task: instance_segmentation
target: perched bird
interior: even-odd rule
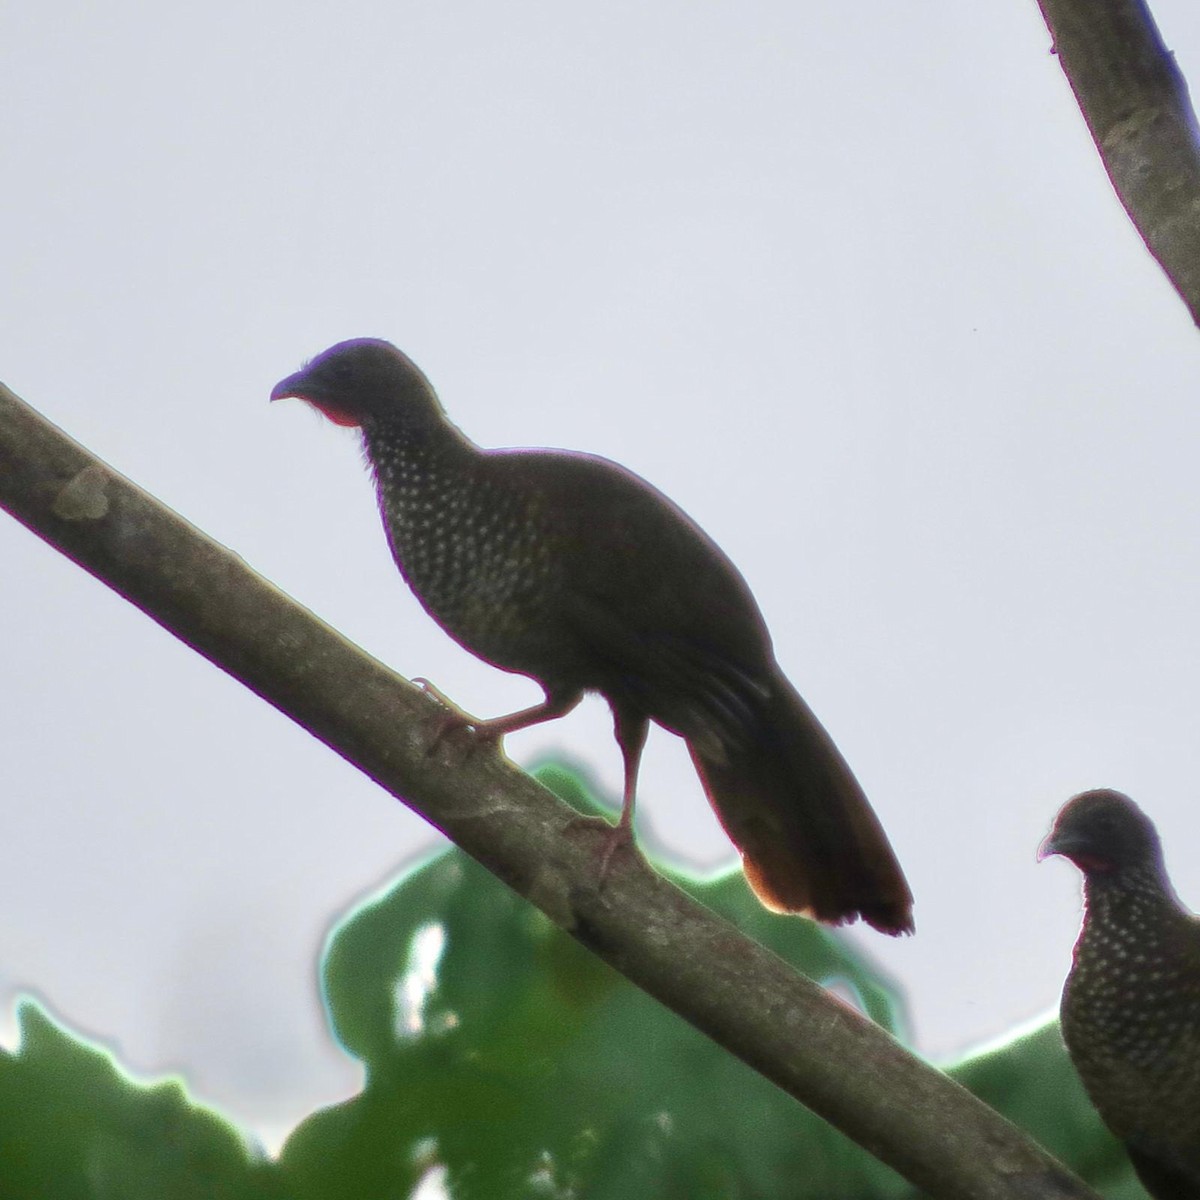
[[[339,425],[360,427],[394,561],[424,608],[460,645],[498,668],[530,676],[542,685],[546,700],[534,707],[488,721],[462,718],[488,738],[564,715],[589,691],[608,699],[625,768],[624,803],[618,832],[630,838],[638,765],[651,720],[685,739],[706,793],[726,831],[743,855],[745,875],[765,905],[839,924],[860,917],[889,935],[912,931],[911,894],[886,837],[854,776],[829,736],[777,666],[762,616],[743,577],[712,540],[671,501],[632,473],[609,460],[561,450],[481,450],[450,423],[430,383],[410,359],[386,341],[360,338],[333,346],[274,387],[271,398],[302,397]]]
[[[1084,873],[1085,916],[1061,1002],[1061,1025],[1068,1052],[1104,1122],[1124,1143],[1143,1186],[1158,1200],[1200,1200],[1200,921],[1180,905],[1165,872],[1160,841],[1154,825],[1133,801],[1117,791],[1099,790],[1077,795],[1063,807],[1038,856],[1065,855]]]

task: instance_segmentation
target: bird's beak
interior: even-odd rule
[[[1037,861],[1042,862],[1047,858],[1056,855],[1061,854],[1062,850],[1053,830],[1040,844],[1037,853]]]
[[[1037,858],[1039,862],[1050,856],[1059,855],[1067,858],[1078,865],[1092,854],[1088,839],[1077,832],[1058,830],[1052,830],[1039,847]]]
[[[303,391],[305,383],[305,372],[301,371],[287,377],[275,385],[270,394],[270,401],[275,401],[286,398],[303,398]]]

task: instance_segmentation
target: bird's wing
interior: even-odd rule
[[[492,463],[526,494],[539,496],[550,539],[561,548],[571,570],[563,579],[559,615],[571,638],[586,649],[587,660],[599,662],[606,677],[589,683],[612,698],[630,701],[661,723],[690,738],[708,732],[736,741],[770,692],[775,669],[769,634],[749,587],[727,556],[690,517],[648,483],[613,462],[585,455],[550,452],[532,455],[496,455]]]
[[[588,646],[589,655],[604,664],[605,678],[595,680],[596,689],[631,703],[673,731],[716,748],[716,743],[742,746],[770,692],[769,676],[712,645],[661,628],[655,622],[638,619],[645,615],[575,591],[568,598],[565,614],[575,637]]]

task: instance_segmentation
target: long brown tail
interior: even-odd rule
[[[706,793],[728,835],[743,854],[745,876],[764,905],[779,912],[804,912],[825,923],[840,924],[861,918],[880,931],[893,935],[913,932],[912,895],[884,831],[845,760],[807,705],[781,673],[777,673],[770,698],[764,700],[747,737],[736,746],[716,745],[708,738],[688,744]]]

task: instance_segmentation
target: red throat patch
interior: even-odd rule
[[[360,418],[344,410],[323,402],[308,400],[309,404],[332,422],[341,427],[353,428],[362,426]]]

